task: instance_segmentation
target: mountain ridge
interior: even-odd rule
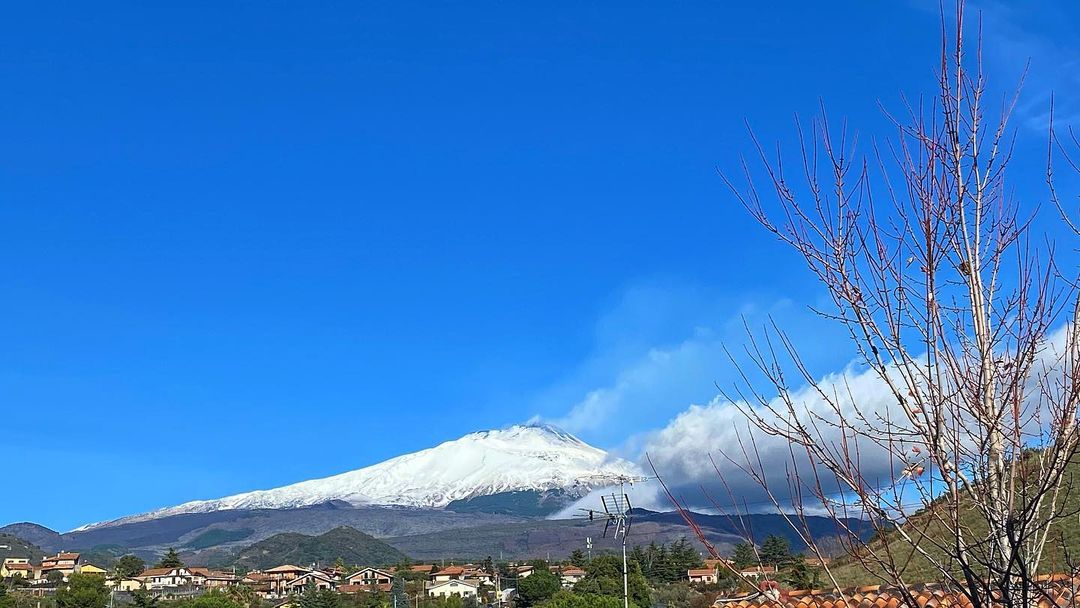
[[[480,558],[491,555],[526,559],[568,555],[575,548],[580,548],[587,537],[593,538],[597,551],[617,548],[613,539],[603,537],[603,522],[584,519],[544,519],[511,517],[489,513],[458,513],[447,510],[430,510],[390,507],[352,507],[341,503],[293,509],[248,511],[242,510],[180,515],[52,537],[43,549],[50,552],[61,550],[89,551],[102,546],[118,546],[151,560],[173,546],[179,550],[185,562],[194,565],[229,566],[253,544],[284,533],[313,538],[346,525],[387,544],[415,559]],[[632,535],[634,544],[671,542],[687,536],[695,544],[694,534],[678,513],[636,509]],[[713,544],[726,554],[740,538],[734,531],[730,517],[696,514],[692,515]],[[801,541],[778,514],[745,515],[746,523],[760,536],[775,533],[787,537],[794,549],[801,547]],[[808,516],[814,530],[823,537],[831,534],[835,523],[825,517]],[[854,529],[866,524],[855,519],[845,522]],[[22,530],[34,530],[38,527],[20,524]],[[0,534],[11,531],[0,528]]]
[[[594,489],[615,484],[620,477],[640,475],[640,470],[629,462],[615,458],[560,429],[546,425],[519,425],[497,430],[479,431],[429,448],[349,472],[275,488],[189,503],[82,527],[62,534],[28,521],[0,528],[0,532],[22,537],[49,551],[68,550],[91,551],[101,547],[119,547],[144,555],[159,555],[169,548],[177,548],[191,564],[219,563],[244,553],[247,548],[285,533],[296,543],[347,527],[367,539],[378,540],[414,558],[501,554],[534,557],[567,553],[587,536],[603,537],[602,523],[548,519]],[[666,542],[691,534],[678,515],[639,511],[634,533],[644,542]],[[736,539],[724,519],[701,515],[711,541],[725,548]],[[763,515],[758,523],[766,530],[775,522]]]
[[[308,480],[269,489],[240,493],[216,499],[190,501],[174,506],[82,526],[70,532],[80,532],[188,513],[206,513],[227,510],[256,509],[291,509],[339,501],[355,506],[396,506],[429,509],[443,509],[450,505],[496,494],[527,491],[545,492],[558,491],[570,499],[583,496],[593,489],[607,485],[620,476],[640,474],[637,466],[590,445],[571,434],[549,424],[512,425],[504,429],[478,431],[433,447],[395,457],[373,465],[327,477]]]

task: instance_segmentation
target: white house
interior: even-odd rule
[[[693,584],[714,584],[718,582],[718,573],[717,569],[711,569],[705,568],[703,569],[692,569],[688,570],[687,575],[689,582]]]
[[[476,584],[463,580],[454,579],[433,584],[427,590],[430,597],[449,597],[457,595],[463,598],[476,596],[478,588]]]
[[[465,569],[459,566],[455,566],[451,565],[431,574],[432,581],[438,583],[453,580],[461,579],[465,573]]]
[[[323,572],[315,570],[306,573],[290,581],[285,584],[286,588],[289,593],[301,593],[310,585],[314,586],[317,590],[332,590],[336,587],[335,582],[331,576]]]
[[[558,575],[560,578],[561,583],[564,588],[570,588],[585,577],[586,573],[583,569],[571,566],[559,569]]]
[[[349,585],[388,585],[393,583],[393,576],[389,573],[385,571],[370,567],[366,567],[348,576],[346,580]]]
[[[777,571],[774,566],[758,566],[756,567],[751,567],[740,570],[739,574],[744,577],[753,578],[762,577],[768,575],[774,575]]]
[[[154,589],[184,587],[193,586],[194,578],[190,570],[184,567],[177,568],[154,568],[146,570],[137,578],[141,579],[147,589]]]

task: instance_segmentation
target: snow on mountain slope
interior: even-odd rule
[[[199,513],[230,509],[271,509],[303,507],[336,500],[358,505],[393,505],[424,508],[441,508],[453,501],[512,491],[562,489],[572,494],[583,495],[592,489],[608,485],[618,475],[640,475],[638,468],[627,461],[610,457],[606,453],[561,430],[548,425],[518,425],[506,429],[476,432],[422,451],[404,455],[367,467],[325,478],[306,481],[274,489],[249,492],[218,499],[193,501],[172,507],[82,527],[77,530],[149,520],[184,513]]]

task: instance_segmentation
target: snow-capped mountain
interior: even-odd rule
[[[186,513],[202,513],[231,509],[287,509],[340,501],[358,506],[367,505],[443,508],[452,502],[507,492],[560,490],[573,496],[582,496],[592,489],[609,485],[619,476],[641,474],[636,466],[627,461],[611,457],[603,450],[591,446],[570,434],[549,425],[517,425],[505,429],[476,432],[422,451],[396,457],[374,465],[325,478],[306,481],[273,489],[254,491],[212,500],[200,500],[107,522],[83,526],[80,530],[149,520]]]

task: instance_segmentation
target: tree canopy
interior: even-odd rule
[[[155,567],[160,568],[177,568],[184,567],[185,565],[178,555],[174,548],[169,548],[165,555],[158,562]]]
[[[146,569],[145,561],[137,556],[129,554],[119,557],[114,566],[116,575],[123,578],[135,577]]]
[[[535,568],[532,574],[519,580],[516,588],[518,602],[518,606],[525,608],[538,605],[552,598],[561,588],[561,581],[557,576],[545,568]]]
[[[144,589],[137,589],[132,592],[132,604],[137,608],[157,608],[159,602],[159,598],[153,595],[148,591]]]
[[[762,545],[761,559],[764,564],[778,567],[782,567],[788,565],[792,562],[792,558],[789,541],[786,537],[775,535],[768,535]]]
[[[214,590],[199,596],[180,600],[175,604],[173,604],[173,608],[244,608],[242,604],[237,601],[231,596],[221,591]]]
[[[580,594],[591,594],[622,598],[623,594],[622,565],[622,558],[612,555],[597,556],[587,565],[585,577],[574,585],[574,592]],[[639,606],[651,606],[648,584],[639,564],[635,561],[628,559],[628,589],[629,601]]]
[[[623,608],[622,598],[605,595],[573,593],[562,589],[539,607],[542,608]],[[631,603],[632,608],[636,608],[638,605]]]
[[[100,576],[76,573],[69,576],[67,584],[61,586],[57,589],[55,600],[57,608],[105,608],[109,599],[109,592],[105,585],[105,579]]]
[[[753,546],[746,542],[740,542],[735,545],[732,557],[735,566],[740,569],[745,568],[757,563],[757,556]]]
[[[647,547],[635,546],[631,553],[630,558],[639,564],[643,573],[648,581],[653,584],[671,583],[685,579],[687,570],[695,568],[700,568],[703,564],[703,560],[695,548],[685,539],[679,539],[669,547],[664,544],[651,543]]]
[[[341,608],[341,597],[337,592],[326,589],[317,589],[313,584],[309,584],[299,598],[298,603],[301,608]]]

